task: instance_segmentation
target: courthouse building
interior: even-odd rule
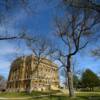
[[[51,62],[50,60],[43,58],[40,59],[38,63],[38,61],[37,58],[32,55],[28,56],[25,56],[17,58],[12,64],[11,67],[8,79],[7,86],[7,91],[33,91],[31,90],[40,91],[48,91],[49,89],[56,90],[57,90],[59,86],[58,69],[57,65]]]

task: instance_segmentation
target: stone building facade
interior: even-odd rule
[[[48,91],[50,89],[57,90],[59,86],[58,70],[57,65],[51,62],[51,61],[44,58],[41,58],[39,62],[37,64],[37,58],[32,55],[30,56],[25,56],[17,58],[12,64],[11,67],[8,79],[7,86],[7,91],[33,91],[31,90],[40,91]]]

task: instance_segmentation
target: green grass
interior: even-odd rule
[[[37,92],[35,91],[30,94],[24,92],[18,93],[0,93],[0,97],[5,97],[14,98],[25,97],[29,97],[33,99],[24,99],[27,100],[100,100],[100,92],[78,92],[77,91],[76,96],[77,97],[73,98],[68,97],[68,94],[67,96],[63,94],[61,95],[53,95],[46,97],[39,98],[41,97],[37,98],[32,98],[35,96],[45,95],[49,93],[47,92]]]
[[[79,96],[100,96],[100,92],[77,92],[76,95]]]
[[[0,97],[29,97],[30,95],[24,92],[18,93],[13,92],[9,93],[3,92],[5,93],[0,93]]]

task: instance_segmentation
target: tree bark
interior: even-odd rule
[[[32,91],[32,79],[30,79],[30,87],[29,92],[31,95]],[[31,78],[32,78],[32,77],[31,76]]]
[[[73,76],[72,72],[69,72],[67,71],[68,82],[69,94],[70,97],[74,97],[75,96],[74,92],[73,81]]]
[[[71,56],[68,56],[67,61],[67,73],[68,83],[69,95],[70,97],[74,97],[75,96],[73,83],[73,72],[71,70]]]

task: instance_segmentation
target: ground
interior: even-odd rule
[[[53,93],[51,96],[51,93],[49,93],[43,92],[45,93],[41,92],[33,92],[30,94],[26,93],[22,92],[24,93],[0,93],[0,99],[3,100],[100,100],[100,92],[76,92],[76,97],[74,98],[69,98],[67,94],[67,97],[65,94],[59,93]]]

